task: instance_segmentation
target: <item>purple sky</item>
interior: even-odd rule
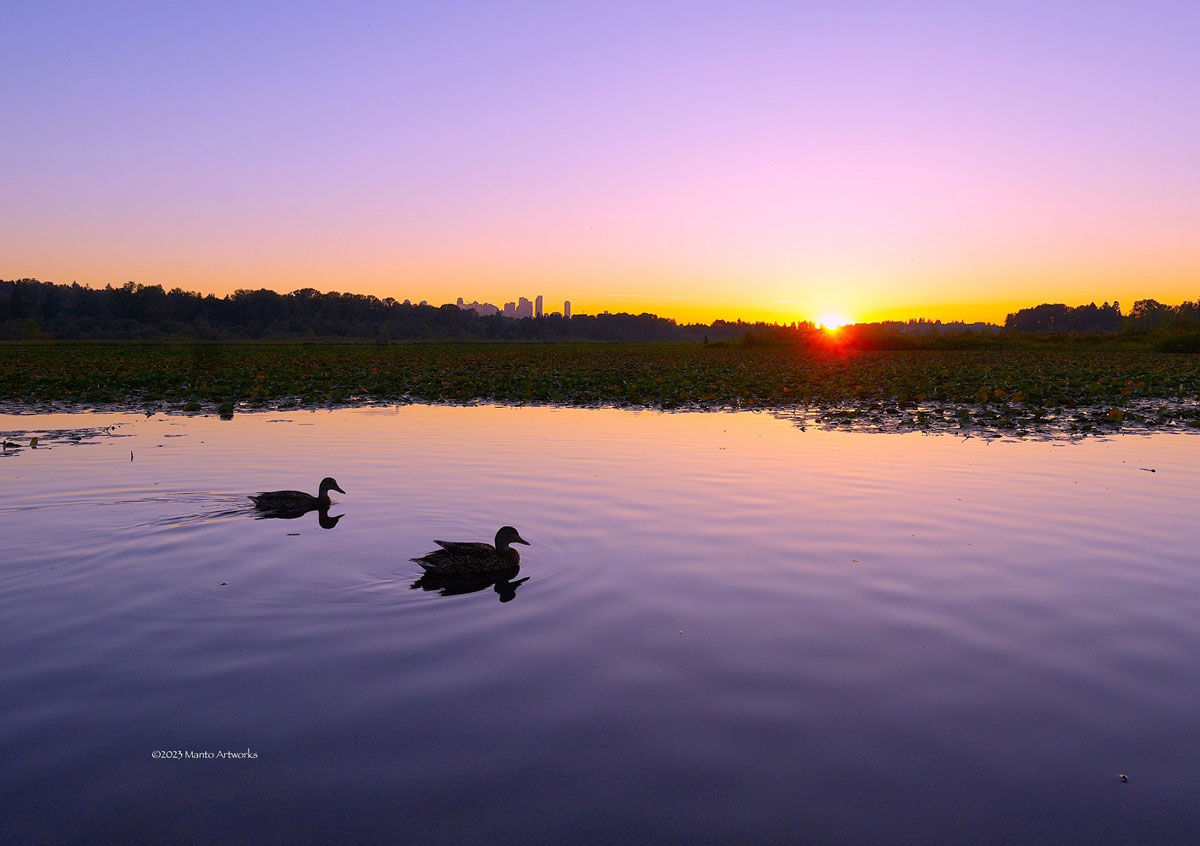
[[[9,3],[3,13],[0,108],[7,121],[0,147],[0,279],[26,276],[99,285],[134,280],[222,293],[240,287],[339,289],[443,302],[458,296],[497,302],[543,293],[551,303],[570,297],[579,311],[635,309],[686,317],[807,318],[834,312],[857,318],[924,316],[1000,319],[1010,307],[1044,301],[1200,297],[1200,3],[545,3],[315,4]]]

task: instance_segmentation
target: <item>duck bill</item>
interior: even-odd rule
[[[337,486],[332,486],[331,489],[343,494],[347,493],[344,490]]]
[[[529,542],[518,536],[517,538],[512,541],[512,543],[517,543],[525,545],[530,545]]]

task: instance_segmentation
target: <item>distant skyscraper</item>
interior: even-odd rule
[[[533,301],[525,297],[519,297],[517,302],[507,302],[500,308],[490,303],[482,302],[466,302],[463,297],[458,297],[456,301],[457,307],[462,310],[474,310],[480,317],[498,314],[511,319],[545,317],[550,313],[545,310],[544,296],[538,295]],[[571,317],[571,301],[565,301],[563,316]],[[559,312],[554,312],[553,316],[559,316]]]
[[[472,310],[482,317],[496,314],[500,311],[495,305],[488,303],[483,303],[476,301],[467,304],[461,296],[457,301],[457,305],[460,310]]]

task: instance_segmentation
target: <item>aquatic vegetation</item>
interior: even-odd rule
[[[59,342],[3,344],[5,366],[0,372],[0,401],[11,408],[41,404],[112,405],[232,415],[234,409],[353,405],[370,402],[489,402],[650,407],[661,409],[808,409],[820,425],[942,430],[974,427],[1011,434],[1055,428],[1081,432],[1171,426],[1200,427],[1200,355],[1121,349],[1006,349],[873,351],[781,345],[574,343],[299,344],[85,343]]]
[[[18,455],[23,449],[53,449],[56,445],[65,444],[93,443],[103,438],[122,437],[117,426],[104,426],[80,427],[68,429],[53,429],[6,431],[0,432],[0,456]]]

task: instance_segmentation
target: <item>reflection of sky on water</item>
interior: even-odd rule
[[[1048,840],[1085,829],[1169,841],[1200,823],[1187,786],[1200,748],[1191,728],[1200,700],[1200,582],[1194,571],[1200,457],[1188,436],[1125,437],[1077,442],[1010,442],[806,431],[766,414],[678,414],[580,409],[411,406],[212,418],[117,415],[0,417],[0,432],[121,424],[118,436],[23,451],[0,465],[4,563],[0,570],[0,699],[10,717],[0,728],[8,793],[26,809],[27,831],[80,837],[102,808],[114,836],[185,811],[210,833],[264,815],[283,836],[313,829],[319,807],[355,810],[343,832],[471,839],[499,829],[534,842],[585,829],[613,839],[650,829],[671,837],[953,840],[983,824],[999,840],[1030,840],[1023,820],[1035,819]],[[436,538],[489,540],[506,523],[529,540],[518,578],[481,585],[421,585],[417,556]],[[337,532],[322,530],[318,511],[287,520],[258,519],[245,494],[268,489],[309,489],[331,474],[350,492],[336,497]],[[256,771],[152,766],[151,750],[224,746],[260,750]],[[138,792],[152,783],[168,799],[151,808]]]

